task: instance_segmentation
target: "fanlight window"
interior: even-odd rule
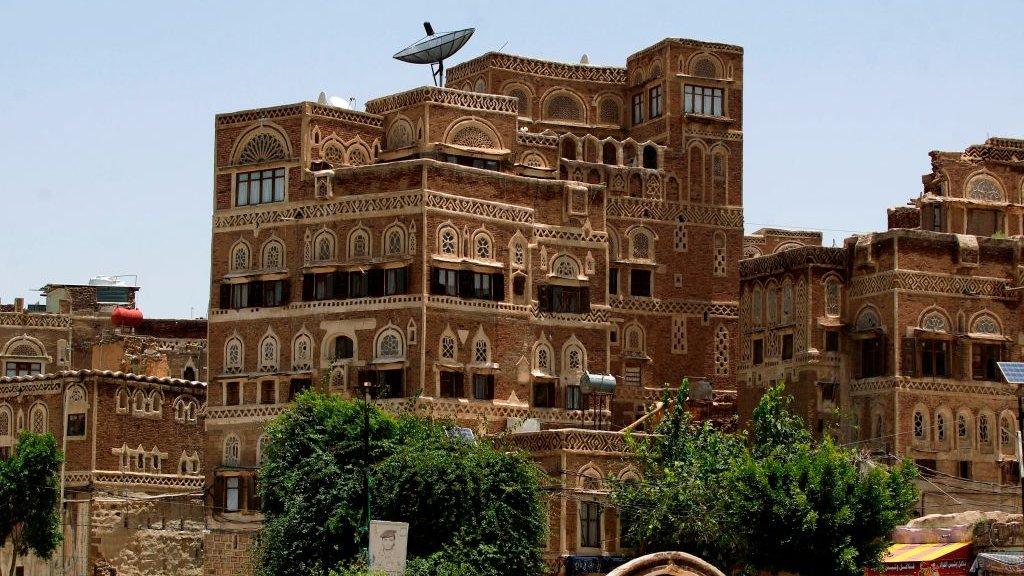
[[[557,94],[548,101],[546,109],[546,117],[558,120],[579,121],[583,120],[584,116],[582,106],[578,99],[569,94]]]
[[[881,324],[877,314],[871,309],[862,311],[857,320],[856,325],[856,329],[859,331],[865,331],[879,328]]]
[[[551,364],[552,354],[550,348],[545,345],[537,346],[535,363],[536,365],[536,369],[542,372],[548,373],[551,369]]]
[[[403,346],[400,334],[395,330],[388,330],[378,337],[377,344],[377,357],[385,359],[394,359],[403,357]]]
[[[937,311],[931,311],[922,319],[921,326],[923,329],[931,331],[944,332],[948,332],[948,322],[943,314]]]
[[[490,360],[489,347],[487,340],[483,338],[479,338],[474,343],[474,362],[479,363],[486,363]]]
[[[986,176],[980,176],[971,180],[968,186],[967,193],[967,197],[974,200],[993,201],[998,202],[1003,201],[1003,194],[1001,189],[993,178]]]
[[[972,324],[971,332],[986,334],[999,334],[1000,330],[999,325],[995,318],[987,314],[983,314],[975,319]]]
[[[253,137],[245,146],[240,155],[239,162],[242,164],[253,164],[286,159],[286,154],[285,149],[279,139],[268,133],[262,133]]]
[[[263,268],[275,269],[283,267],[283,247],[278,241],[268,243],[264,248],[263,253]]]
[[[558,257],[553,264],[552,269],[556,276],[564,278],[577,278],[580,274],[580,269],[578,263],[571,257],[563,255]]]

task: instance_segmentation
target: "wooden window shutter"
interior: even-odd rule
[[[231,308],[231,299],[232,285],[225,283],[220,284],[220,288],[219,309],[227,309]]]
[[[222,476],[215,476],[211,498],[215,512],[223,512],[225,504],[225,493],[226,489],[225,478]]]
[[[340,299],[346,299],[351,297],[350,290],[350,273],[345,271],[335,271],[333,278],[333,297]]]
[[[590,311],[591,304],[590,303],[590,290],[588,286],[580,287],[580,296],[581,304],[580,313],[586,313]]]
[[[312,301],[314,298],[314,278],[313,274],[303,274],[302,279],[302,294],[301,296],[303,301]]]
[[[458,279],[458,295],[463,298],[471,298],[474,296],[473,283],[473,272],[468,270],[459,270],[457,275]]]
[[[246,502],[246,507],[249,512],[256,513],[260,511],[260,500],[257,488],[257,474],[252,474],[246,478],[245,485],[246,493],[247,497]]]
[[[917,375],[916,363],[917,359],[918,342],[916,338],[911,338],[907,337],[902,339],[901,360],[901,370],[903,375],[912,377]]]
[[[249,283],[248,293],[248,307],[261,307],[263,304],[263,281],[253,281]]]
[[[539,284],[537,287],[537,295],[539,310],[545,312],[550,311],[550,286],[543,284]]]
[[[505,281],[503,273],[494,273],[491,277],[493,300],[498,301],[505,301]]]
[[[288,279],[280,280],[281,286],[281,305],[287,305],[290,301],[291,280],[289,277]]]
[[[368,274],[369,278],[369,296],[374,297],[379,297],[384,295],[384,270],[380,269],[371,269]]]

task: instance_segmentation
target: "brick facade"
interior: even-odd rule
[[[843,248],[803,248],[742,261],[740,389],[741,414],[747,415],[766,385],[783,379],[796,395],[798,409],[819,432],[831,426],[849,443],[881,454],[911,457],[932,480],[922,483],[922,510],[928,513],[1018,504],[1015,443],[1017,427],[1016,387],[1005,384],[994,362],[1001,360],[1022,361],[1021,302],[1021,226],[1024,141],[992,138],[961,153],[931,152],[933,171],[923,177],[924,191],[907,206],[889,211],[889,231],[847,238]],[[782,339],[792,332],[795,336],[787,351]]]

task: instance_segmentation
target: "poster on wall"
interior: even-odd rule
[[[370,571],[386,573],[390,576],[403,576],[405,569],[409,527],[408,523],[374,520],[370,522],[369,549]]]

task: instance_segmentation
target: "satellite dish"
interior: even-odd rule
[[[435,85],[442,86],[444,67],[443,61],[454,54],[466,44],[474,32],[473,28],[435,34],[430,22],[424,22],[424,29],[428,35],[395,54],[394,58],[404,62],[416,64],[430,64]]]
[[[337,96],[328,96],[325,91],[321,91],[318,96],[317,101],[318,104],[343,109],[353,109],[354,99],[347,99]]]

